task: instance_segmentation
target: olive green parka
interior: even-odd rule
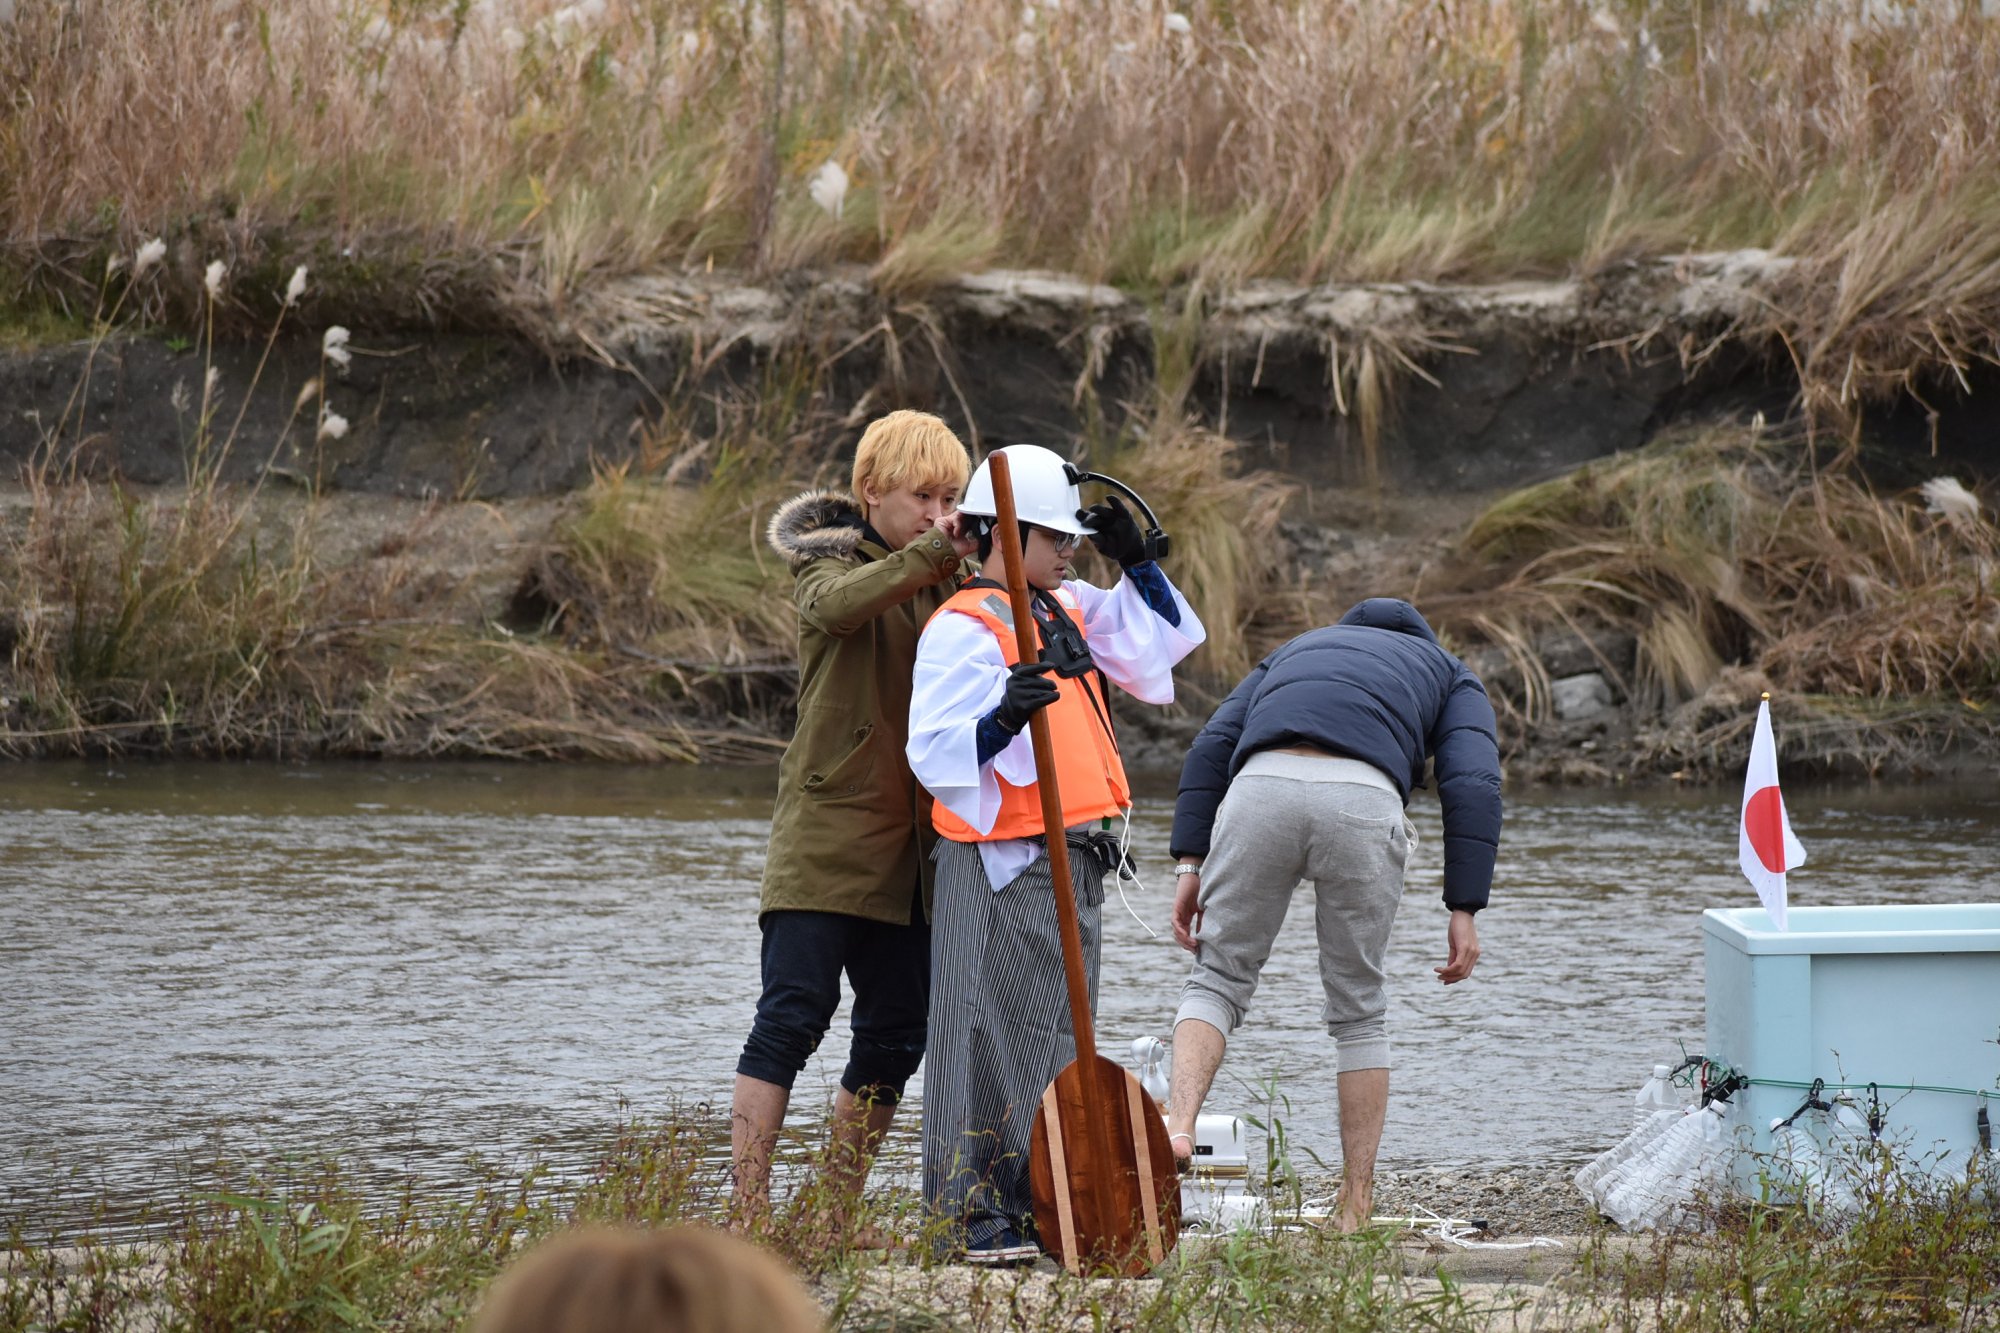
[[[894,553],[866,537],[862,512],[851,498],[835,491],[804,493],[780,508],[769,521],[768,540],[794,572],[800,677],[797,728],[783,758],[761,892],[759,910],[821,910],[890,923],[909,923],[919,884],[927,916],[932,883],[931,797],[915,782],[905,755],[914,663],[919,635],[933,613],[958,589],[961,563],[948,538],[934,528]]]

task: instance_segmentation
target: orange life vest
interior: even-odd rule
[[[1066,828],[1118,814],[1130,805],[1129,787],[1115,743],[1108,731],[1108,700],[1095,697],[1099,686],[1092,675],[1057,679],[1059,697],[1046,707],[1056,758],[1056,775]],[[940,802],[933,804],[933,825],[941,836],[960,842],[998,841],[1043,836],[1045,829],[1038,783],[1018,787],[995,775],[1001,791],[1001,806],[991,831],[980,833]],[[1003,659],[1010,668],[1019,661],[1010,599],[1002,589],[972,585],[947,600],[934,615],[965,614],[980,620],[998,641]],[[1083,633],[1081,607],[1065,589],[1054,594]]]

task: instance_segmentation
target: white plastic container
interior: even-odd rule
[[[1212,1176],[1247,1179],[1249,1163],[1243,1122],[1240,1117],[1219,1113],[1201,1113],[1196,1120],[1193,1159],[1195,1172]]]

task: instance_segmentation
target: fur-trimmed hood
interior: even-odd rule
[[[759,900],[759,911],[816,911],[900,924],[912,921],[912,889],[923,885],[923,910],[930,907],[935,837],[930,797],[917,786],[905,756],[917,645],[924,626],[958,590],[960,559],[939,532],[888,551],[868,528],[855,498],[837,491],[815,491],[791,499],[770,518],[767,541],[792,566],[799,674],[797,722],[782,761]]]
[[[794,570],[812,560],[829,556],[851,558],[864,538],[865,516],[849,494],[833,490],[808,491],[779,506],[770,519],[766,533],[769,544]]]

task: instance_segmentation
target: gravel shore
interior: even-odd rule
[[[1377,1216],[1438,1216],[1485,1221],[1493,1237],[1511,1239],[1583,1235],[1601,1224],[1572,1182],[1575,1165],[1549,1165],[1499,1168],[1463,1167],[1378,1172],[1374,1210]],[[1331,1194],[1333,1182],[1327,1181],[1320,1194]]]

